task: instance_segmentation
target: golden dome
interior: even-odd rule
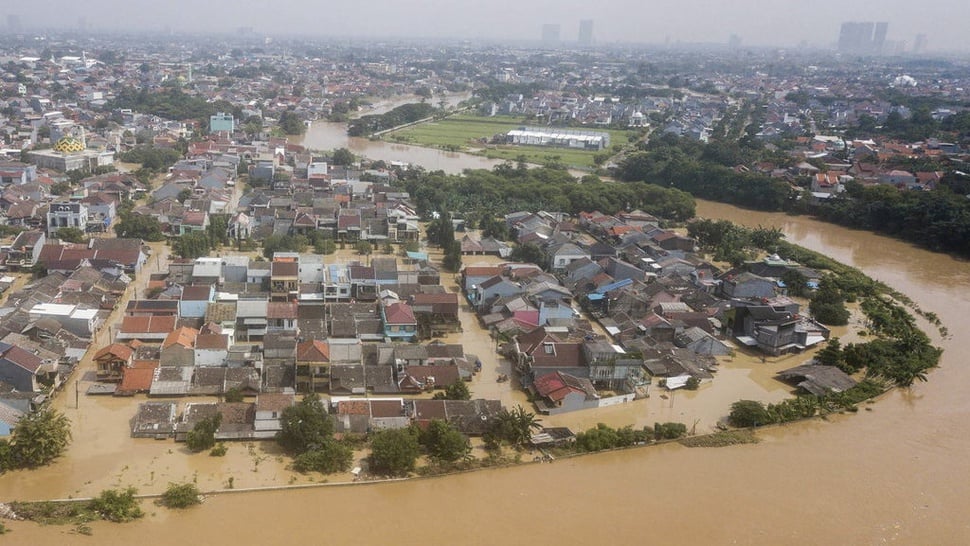
[[[54,151],[66,154],[77,153],[84,151],[85,147],[83,143],[79,139],[69,136],[65,136],[58,140],[52,147]]]

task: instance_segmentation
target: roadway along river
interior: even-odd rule
[[[970,540],[970,399],[965,392],[970,376],[966,363],[970,325],[970,264],[871,234],[852,231],[800,217],[746,211],[723,205],[699,202],[698,215],[748,224],[780,227],[791,240],[855,266],[911,296],[922,308],[937,313],[955,337],[938,341],[946,349],[941,368],[930,374],[929,382],[885,396],[868,411],[762,431],[762,444],[718,449],[690,449],[672,445],[405,483],[214,496],[201,508],[176,513],[146,506],[150,516],[136,523],[121,525],[98,523],[93,526],[97,543],[127,545],[148,539],[152,544],[182,544],[189,539],[204,544],[277,544],[285,542],[333,543],[468,544],[809,544],[967,544]],[[13,539],[18,544],[64,543],[67,528],[15,524]]]

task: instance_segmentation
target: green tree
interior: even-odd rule
[[[66,449],[71,439],[70,421],[64,414],[46,406],[36,411],[29,413],[22,417],[13,429],[10,444],[11,458],[15,466],[31,468],[47,465],[60,456]]]
[[[219,412],[214,415],[203,419],[199,421],[194,425],[192,430],[188,432],[186,439],[187,447],[194,452],[200,452],[212,448],[215,444],[215,434],[221,424],[222,416]]]
[[[281,130],[288,135],[302,135],[306,130],[306,126],[297,114],[292,111],[285,111],[280,116],[278,124]]]
[[[829,366],[843,367],[844,358],[839,338],[836,337],[829,340],[825,347],[816,354],[815,361],[819,364]]]
[[[318,254],[328,255],[336,252],[337,247],[335,242],[333,239],[325,238],[320,238],[314,245],[314,251]]]
[[[170,483],[168,487],[159,500],[159,504],[168,508],[182,509],[201,504],[201,493],[195,483]]]
[[[300,472],[307,472],[314,471],[326,474],[348,471],[353,463],[353,451],[349,446],[332,439],[325,441],[319,446],[298,455],[294,462],[294,469]]]
[[[781,278],[787,288],[788,295],[795,297],[804,297],[808,291],[807,279],[802,273],[795,269],[787,269],[783,274]]]
[[[432,460],[440,462],[454,462],[469,456],[471,448],[468,438],[452,425],[444,421],[435,419],[431,421],[427,429],[420,434],[420,439]]]
[[[471,400],[471,393],[465,381],[459,379],[458,381],[446,387],[444,391],[436,393],[433,398],[435,399],[456,400]]]
[[[15,467],[13,451],[9,441],[5,439],[0,439],[0,474],[1,474]]]
[[[361,240],[356,242],[355,247],[356,252],[361,255],[368,255],[372,254],[373,250],[372,244],[367,241]]]
[[[120,220],[114,227],[115,232],[118,237],[125,238],[132,238],[141,239],[154,242],[165,240],[161,225],[156,217],[130,213],[121,216]]]
[[[82,243],[86,241],[86,236],[84,231],[78,228],[72,227],[62,227],[55,232],[55,236],[62,241],[70,243]]]
[[[176,199],[178,202],[183,204],[193,196],[193,190],[188,188],[183,188],[185,189],[180,190],[176,197]]]
[[[70,182],[59,182],[51,185],[51,194],[60,196],[68,194],[72,191],[72,186]]]
[[[376,433],[371,440],[370,468],[373,472],[402,477],[414,469],[417,458],[420,453],[420,447],[416,433],[409,429],[388,429]]]
[[[764,404],[760,402],[751,400],[740,400],[732,404],[730,413],[728,419],[731,425],[737,427],[751,427],[760,426],[773,423],[773,419]]]
[[[352,152],[345,148],[339,148],[334,150],[332,154],[331,160],[334,165],[343,166],[352,165],[356,160],[356,158]]]
[[[237,387],[232,387],[226,391],[224,397],[224,401],[228,403],[239,403],[244,401],[244,396],[241,390]]]
[[[654,428],[655,437],[657,440],[666,439],[675,439],[683,437],[687,434],[687,427],[683,423],[669,422],[664,423],[655,423]]]
[[[143,517],[143,513],[135,496],[137,490],[132,487],[122,490],[105,489],[89,503],[90,509],[100,515],[103,519],[118,523],[128,522]]]
[[[175,242],[175,251],[181,257],[187,259],[193,259],[209,255],[210,249],[210,244],[208,236],[204,233],[199,231],[193,231],[180,236]]]
[[[511,410],[503,409],[495,416],[485,436],[486,442],[493,446],[504,441],[516,448],[527,445],[531,440],[532,431],[542,429],[541,424],[534,414],[528,411],[519,404]]]
[[[452,272],[457,272],[461,269],[462,259],[460,242],[456,241],[452,241],[445,251],[442,264],[445,269]]]
[[[845,299],[832,277],[826,277],[821,280],[820,285],[810,300],[809,310],[816,320],[823,324],[839,326],[847,324],[851,314],[845,306]]]
[[[322,402],[316,393],[305,396],[301,402],[284,409],[281,418],[281,429],[276,436],[277,441],[283,449],[290,453],[297,454],[320,448],[333,437],[333,422],[327,414]]]
[[[543,268],[548,267],[548,258],[545,252],[538,246],[532,243],[524,243],[526,244],[517,245],[513,250],[511,254],[511,259],[518,262],[531,263],[538,265]]]

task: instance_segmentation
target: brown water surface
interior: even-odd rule
[[[848,230],[804,218],[747,211],[700,201],[697,212],[702,216],[781,228],[791,240],[855,266],[912,297],[923,309],[937,313],[955,337],[937,341],[946,349],[941,367],[930,375],[930,382],[892,393],[857,414],[761,431],[762,444],[719,449],[690,449],[672,445],[403,483],[212,496],[202,508],[174,513],[145,504],[150,516],[131,525],[94,524],[94,538],[69,535],[70,529],[12,522],[13,534],[1,538],[12,544],[96,543],[101,544],[179,544],[190,540],[204,544],[281,544],[285,542],[349,544],[401,543],[406,544],[602,544],[965,544],[970,542],[970,401],[967,395],[970,316],[970,264],[871,234]],[[28,480],[0,480],[1,497],[8,498],[11,485],[28,486]],[[214,464],[195,459],[198,472],[208,472]],[[115,454],[120,459],[138,460],[139,452]],[[187,465],[162,456],[157,464]],[[62,479],[77,480],[65,469]]]

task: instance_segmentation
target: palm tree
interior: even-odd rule
[[[492,433],[497,439],[506,441],[514,447],[520,447],[525,445],[530,441],[533,430],[541,429],[542,425],[533,413],[527,411],[520,404],[510,411],[504,408],[497,414],[493,427]]]

